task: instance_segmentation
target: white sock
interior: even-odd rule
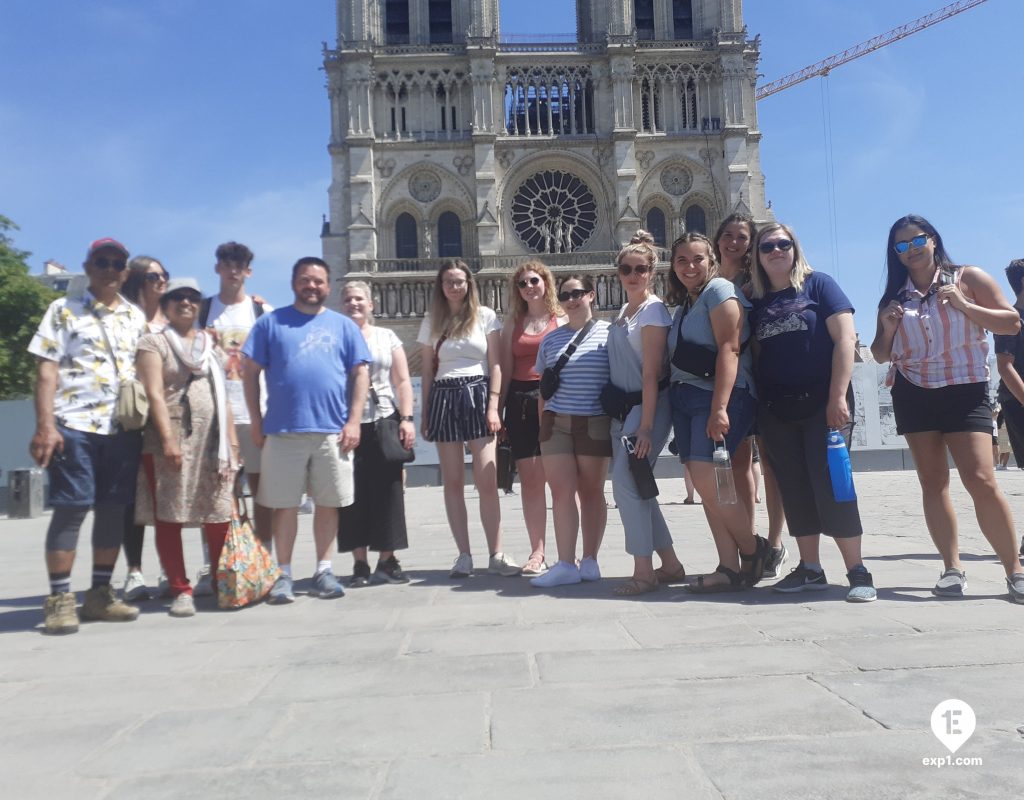
[[[318,563],[316,573],[319,574],[328,571],[332,570],[332,560],[319,560]]]
[[[283,575],[291,579],[292,575],[291,568],[290,564],[279,564],[280,569]]]

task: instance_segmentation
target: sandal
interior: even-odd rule
[[[742,574],[720,564],[711,575],[698,575],[695,583],[687,584],[687,588],[691,593],[704,594],[733,592],[745,590],[744,578]],[[728,578],[728,583],[706,584],[706,578],[717,573],[724,575]]]
[[[742,576],[747,586],[753,587],[763,578],[766,565],[771,554],[771,547],[769,541],[763,537],[755,535],[756,545],[754,553],[749,555],[740,553]]]
[[[541,575],[549,571],[544,556],[531,555],[527,562],[523,565],[522,572],[523,575],[532,576]]]
[[[657,579],[653,581],[643,581],[633,577],[617,587],[612,591],[614,595],[622,597],[629,597],[642,595],[656,591],[659,587],[659,583]]]
[[[664,567],[659,567],[654,570],[658,583],[665,585],[684,582],[686,575],[685,569],[681,563],[677,571],[671,573],[666,571]]]

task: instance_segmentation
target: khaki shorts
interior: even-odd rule
[[[338,434],[310,433],[285,433],[267,435],[261,455],[262,472],[256,502],[268,508],[292,508],[300,505],[303,492],[307,492],[317,506],[340,507],[351,505],[354,501],[352,452],[342,454],[338,441]]]
[[[245,473],[257,475],[261,473],[261,451],[252,440],[250,430],[251,424],[236,424],[236,435],[239,441],[240,453]]]
[[[540,423],[539,441],[542,456],[553,455],[571,455],[580,456],[611,457],[612,453],[610,434],[610,419],[607,415],[590,416],[568,415],[544,410]]]

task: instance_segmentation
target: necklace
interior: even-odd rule
[[[537,317],[525,316],[523,322],[523,328],[525,334],[532,335],[538,335],[546,328],[550,320],[550,316],[546,315],[542,317]]]

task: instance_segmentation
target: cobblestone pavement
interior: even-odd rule
[[[610,590],[631,571],[617,514],[610,509],[600,582],[539,592],[522,579],[490,576],[471,491],[469,499],[478,572],[471,580],[448,580],[454,554],[439,489],[411,489],[407,497],[413,547],[401,556],[412,584],[354,589],[337,601],[300,596],[293,605],[219,613],[211,599],[200,599],[194,619],[170,619],[166,601],[143,602],[141,618],[133,624],[84,624],[77,635],[53,638],[39,634],[45,579],[42,555],[46,519],[0,521],[0,556],[6,573],[0,592],[0,751],[5,797],[17,800],[57,796],[76,800],[205,796],[389,798],[902,798],[1018,797],[1024,782],[1024,608],[1008,603],[1003,574],[979,532],[962,488],[954,486],[969,586],[965,600],[938,600],[928,592],[942,568],[924,526],[913,472],[858,473],[866,535],[864,551],[880,595],[875,604],[845,604],[845,575],[837,550],[826,541],[821,551],[831,590],[785,597],[762,587],[739,595],[693,596],[676,586],[638,599],[615,599]],[[714,551],[700,506],[683,506],[681,480],[662,480],[664,508],[689,573],[714,568]],[[927,766],[922,761],[951,754],[930,731],[934,706],[952,697],[970,704],[977,716],[977,731],[954,756],[983,764]],[[503,498],[506,550],[523,560],[529,554],[517,496]],[[310,516],[302,517],[295,569],[303,590],[313,567]],[[1024,474],[998,473],[1018,520],[1024,519]],[[185,552],[194,572],[200,555],[197,531],[187,531]],[[150,529],[144,557],[147,577],[154,583],[158,570]],[[90,565],[87,557],[75,567],[74,589],[86,589]],[[348,556],[337,557],[336,572],[349,572]]]

